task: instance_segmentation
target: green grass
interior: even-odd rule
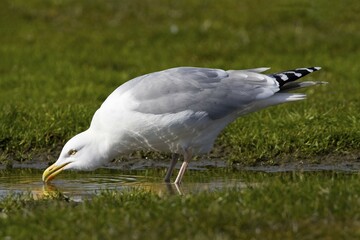
[[[154,192],[150,192],[139,189],[132,189],[121,192],[105,191],[91,199],[81,203],[63,200],[62,198],[35,200],[25,195],[14,195],[6,197],[0,200],[0,237],[15,239],[61,239],[65,236],[69,239],[228,239],[356,239],[360,237],[360,198],[359,193],[360,183],[359,174],[353,174],[334,172],[315,172],[272,173],[237,172],[238,176],[248,187],[225,189],[213,192],[203,192],[195,194],[187,194],[182,196],[166,194],[161,196]]]
[[[270,66],[274,72],[298,67],[321,66],[322,70],[305,78],[330,82],[330,84],[305,90],[309,97],[306,101],[274,107],[239,119],[228,127],[219,137],[209,158],[219,158],[243,164],[275,163],[283,159],[294,161],[305,158],[315,160],[329,156],[358,155],[360,147],[360,73],[359,69],[360,45],[360,2],[355,0],[335,1],[286,0],[202,1],[134,0],[130,1],[68,0],[2,0],[0,11],[0,162],[11,166],[12,161],[54,161],[64,143],[72,136],[88,127],[94,112],[115,88],[134,77],[147,73],[176,66],[193,66],[236,69]],[[120,192],[107,191],[83,203],[68,202],[58,195],[53,198],[37,200],[25,195],[11,195],[0,199],[0,238],[9,239],[127,239],[356,239],[360,237],[360,221],[359,174],[330,172],[269,174],[263,173],[236,172],[223,176],[234,174],[249,185],[245,188],[225,189],[181,196],[168,195],[160,196],[153,192],[137,189]],[[148,175],[164,175],[155,170]],[[343,159],[335,158],[334,165]],[[144,157],[144,152],[134,156]],[[191,173],[185,177],[191,181]]]
[[[272,108],[240,119],[226,129],[218,139],[212,156],[243,163],[272,162],[276,158],[313,158],[320,156],[357,153],[360,146],[360,107],[359,94],[360,90],[359,51],[360,33],[358,29],[360,5],[358,1],[289,1],[281,0],[271,1],[211,1],[146,1],[142,0],[126,1],[43,1],[2,1],[0,14],[0,160],[10,159],[22,161],[38,158],[45,161],[54,160],[63,144],[72,136],[88,127],[93,113],[116,87],[128,80],[139,75],[171,67],[188,65],[229,69],[237,69],[270,66],[276,71],[305,66],[322,66],[323,70],[307,78],[331,82],[327,85],[308,89],[308,101]]]

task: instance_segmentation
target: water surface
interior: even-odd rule
[[[244,188],[257,185],[253,179],[253,175],[257,173],[274,174],[289,172],[339,171],[344,172],[360,172],[360,161],[346,161],[330,162],[326,164],[306,164],[296,163],[277,166],[231,167],[227,166],[225,162],[221,161],[203,161],[193,162],[190,166],[181,185],[167,184],[163,182],[163,177],[168,163],[146,161],[141,161],[114,165],[91,172],[71,172],[65,171],[60,174],[49,184],[44,184],[41,179],[42,173],[47,166],[45,163],[25,164],[20,164],[13,169],[8,170],[0,168],[0,198],[12,194],[19,194],[30,193],[36,198],[42,198],[55,193],[64,195],[67,198],[74,201],[81,201],[101,193],[102,191],[109,190],[124,191],[133,188],[138,188],[155,192],[160,195],[165,194],[181,194],[194,193],[204,191],[215,191],[219,189],[230,188]]]
[[[155,192],[160,195],[165,194],[180,194],[193,193],[203,191],[214,191],[218,189],[222,189],[232,187],[243,187],[244,183],[240,179],[225,177],[220,177],[218,173],[213,177],[209,174],[193,176],[185,176],[184,182],[180,185],[170,184],[164,183],[161,177],[155,175],[162,176],[162,172],[154,172],[149,175],[149,171],[133,171],[132,174],[123,174],[125,171],[110,169],[103,169],[93,172],[64,172],[58,175],[51,183],[47,184],[43,183],[41,179],[42,174],[42,170],[36,169],[13,169],[11,170],[0,170],[0,198],[10,194],[17,194],[30,193],[36,198],[42,198],[50,195],[54,193],[59,193],[74,201],[80,201],[89,198],[106,190],[114,190],[121,191],[133,188],[138,188]]]

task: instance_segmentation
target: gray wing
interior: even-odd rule
[[[134,99],[138,103],[133,110],[144,113],[155,114],[161,114],[174,113],[189,110],[196,112],[206,112],[211,119],[218,119],[226,116],[244,107],[253,101],[271,96],[280,89],[274,79],[265,75],[258,73],[267,69],[266,68],[247,70],[234,70],[226,71],[218,69],[199,68],[189,67],[179,67],[149,74],[136,78],[124,84],[117,89],[118,94],[122,94],[128,91]]]

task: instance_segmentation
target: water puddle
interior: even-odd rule
[[[190,174],[187,172],[181,185],[169,184],[164,183],[162,178],[165,174],[166,164],[161,162],[155,162],[145,161],[116,164],[91,172],[69,172],[65,171],[58,176],[49,184],[44,184],[41,179],[42,173],[47,166],[45,163],[25,164],[20,164],[14,168],[9,170],[0,167],[0,199],[10,194],[32,194],[34,198],[40,199],[45,197],[58,196],[62,196],[72,201],[82,201],[108,190],[124,191],[133,188],[137,188],[155,192],[160,195],[169,194],[184,194],[223,189],[237,188],[242,189],[251,186],[257,186],[257,183],[253,181],[254,174],[275,174],[297,172],[315,172],[319,171],[334,172],[343,172],[352,173],[360,171],[360,161],[339,161],[335,164],[331,162],[326,164],[304,164],[300,163],[275,166],[262,166],[248,167],[234,166],[230,168],[223,161],[215,161],[195,162],[190,167]]]
[[[104,191],[113,190],[122,191],[134,188],[138,188],[154,192],[160,195],[169,194],[180,194],[194,193],[204,191],[214,191],[218,189],[237,187],[243,187],[246,185],[239,179],[233,179],[217,177],[195,180],[190,177],[184,179],[186,180],[181,185],[169,184],[164,183],[160,177],[145,176],[147,171],[140,171],[136,174],[122,175],[124,171],[117,170],[103,169],[101,171],[88,173],[84,172],[76,173],[68,173],[64,172],[49,184],[44,184],[41,179],[42,171],[37,169],[13,169],[11,170],[0,170],[0,198],[12,194],[32,194],[34,198],[38,199],[60,195],[72,201],[82,201],[98,194]]]

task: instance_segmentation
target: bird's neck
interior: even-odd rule
[[[93,147],[97,153],[95,154],[99,157],[99,161],[103,163],[106,163],[111,161],[119,155],[119,150],[117,146],[116,146],[111,134],[109,134],[106,132],[95,129],[90,128],[86,131],[88,132],[88,137],[92,139],[91,140]]]

